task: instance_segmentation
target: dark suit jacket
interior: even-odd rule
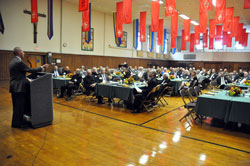
[[[239,74],[237,74],[235,75],[230,75],[230,78],[233,82],[239,79],[240,79]],[[234,78],[232,77],[234,76]]]
[[[103,81],[102,74],[99,74],[98,77],[98,83],[104,82]],[[105,77],[106,81],[110,81],[107,74],[105,74]]]
[[[79,86],[82,81],[82,76],[79,74],[75,74],[77,75],[73,75],[70,81],[74,83],[74,85]]]
[[[90,87],[91,84],[96,83],[95,79],[93,75],[89,76],[87,75],[84,79],[84,86],[86,89]]]
[[[220,85],[221,85],[221,76],[218,76],[216,80],[217,84]],[[228,78],[224,76],[224,79],[226,84],[231,82]]]
[[[143,73],[143,79],[146,81],[150,80],[149,79],[149,74],[150,73],[147,72]]]
[[[155,78],[154,78],[153,78],[149,80],[148,83],[148,87],[142,91],[142,93],[145,97],[155,86],[156,88],[157,82]]]
[[[26,72],[33,73],[39,72],[43,70],[42,69],[41,67],[32,69],[33,68],[30,68],[22,61],[16,57],[14,57],[11,61],[9,65],[10,77],[10,87],[9,91],[12,93],[26,92],[27,90],[26,83]]]
[[[214,81],[214,79],[215,81],[218,76],[218,74],[216,73],[213,74],[211,73],[209,78]]]

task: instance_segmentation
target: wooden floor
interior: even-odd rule
[[[181,123],[177,120],[187,112],[182,106],[181,98],[177,97],[166,98],[169,104],[152,113],[131,114],[129,110],[117,107],[111,107],[107,104],[101,105],[89,101],[82,96],[75,97],[71,101],[67,102],[63,99],[54,98],[54,120],[53,125],[47,127],[36,129],[13,129],[10,127],[12,114],[12,105],[10,95],[8,92],[8,83],[0,82],[0,166],[28,166],[32,165],[49,166],[58,166],[63,165],[72,166],[135,166],[139,165],[158,166],[169,166],[173,165],[182,166],[200,166],[204,165],[209,166],[213,165],[220,166],[250,166],[250,135],[221,128],[212,127],[206,124],[199,125],[195,125],[185,120]]]

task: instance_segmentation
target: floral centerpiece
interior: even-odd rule
[[[114,74],[117,75],[121,75],[121,73],[122,72],[118,71]]]
[[[135,82],[134,78],[132,77],[128,77],[130,78],[127,78],[123,81],[127,84],[131,84]]]
[[[71,73],[68,74],[64,77],[68,78],[72,78],[73,74]]]
[[[250,80],[245,80],[243,83],[244,85],[249,86],[250,84]]]
[[[171,79],[175,79],[175,76],[174,75],[170,75],[169,78],[169,79],[173,80]]]
[[[232,96],[237,96],[241,94],[242,92],[241,88],[240,88],[236,86],[232,86],[229,91],[229,95]]]

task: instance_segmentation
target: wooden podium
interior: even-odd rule
[[[30,82],[28,87],[29,91],[27,107],[28,109],[28,113],[31,119],[30,118],[31,125],[33,128],[37,128],[52,124],[53,118],[53,91],[52,74],[48,73],[36,73],[28,76],[28,78],[32,79],[32,82]]]

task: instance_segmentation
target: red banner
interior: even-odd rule
[[[176,0],[166,0],[165,15],[166,16],[170,16],[174,15],[174,13],[176,9]]]
[[[223,31],[222,30],[223,26],[221,25],[217,25],[216,28],[216,35],[215,40],[217,41],[221,41],[223,37]]]
[[[146,12],[141,12],[140,15],[140,42],[146,42]]]
[[[246,47],[248,46],[248,33],[245,33],[244,36],[244,41],[243,46]]]
[[[227,0],[216,0],[216,4],[215,15],[215,19],[217,24],[224,23],[225,17],[226,1]]]
[[[152,1],[152,6],[151,21],[151,32],[158,32],[159,26],[159,11],[160,5],[158,0],[156,1]]]
[[[131,24],[132,22],[132,0],[123,0],[123,8],[124,20],[124,24]]]
[[[208,44],[208,30],[206,30],[206,33],[203,33],[203,48],[207,48]]]
[[[245,0],[244,5],[245,10],[246,9],[250,8],[250,0]]]
[[[207,12],[214,9],[213,8],[212,0],[200,0],[200,12]]]
[[[209,38],[209,49],[214,49],[214,38]]]
[[[240,40],[242,33],[243,27],[243,23],[239,23],[241,24],[238,24],[237,32],[235,38],[235,40],[240,42]]]
[[[176,48],[176,37],[172,37],[171,35],[171,48]]]
[[[89,0],[79,0],[79,12],[85,11],[89,9]]]
[[[116,16],[117,14],[116,19],[116,37],[119,38],[123,37],[123,25],[124,21],[123,8],[123,2],[120,2],[116,3]]]
[[[171,17],[171,37],[175,37],[175,39],[178,35],[178,13],[176,10],[173,15]]]
[[[31,23],[39,22],[38,21],[38,13],[37,0],[31,0]]]
[[[186,44],[185,37],[185,33],[183,29],[182,32],[182,39],[181,46],[181,50],[186,50]]]
[[[195,35],[194,33],[195,37],[195,45],[199,45],[200,43],[200,27],[201,26],[197,25],[195,27]]]
[[[224,27],[223,31],[226,32],[230,32],[233,20],[234,8],[235,7],[230,7],[232,8],[226,8],[225,13],[225,18]]]
[[[205,33],[207,29],[207,17],[208,13],[206,12],[200,12],[199,20],[200,26],[200,31],[201,33]]]
[[[82,32],[86,32],[89,31],[89,9],[88,9],[84,11],[82,11]]]
[[[227,38],[227,47],[232,47],[232,38],[228,33]]]
[[[228,41],[228,36],[227,32],[223,32],[223,43],[222,41],[223,45],[227,45]]]
[[[238,40],[240,45],[241,43],[243,46],[244,40],[244,34],[246,33],[246,29],[243,29],[243,26],[242,29],[240,33],[239,34],[239,40]]]
[[[184,40],[186,41],[190,41],[190,23],[191,19],[185,19],[184,22],[184,33],[185,37]]]
[[[190,52],[194,52],[194,46],[195,40],[195,36],[196,35],[192,34],[190,36]]]
[[[209,24],[209,38],[214,38],[215,36],[215,32],[216,24],[215,19],[210,19]]]
[[[231,32],[230,36],[232,37],[236,37],[238,28],[239,21],[239,17],[234,17],[233,20],[231,28]]]
[[[163,45],[163,37],[164,23],[164,19],[160,19],[159,21],[159,25],[158,38],[157,45]]]

